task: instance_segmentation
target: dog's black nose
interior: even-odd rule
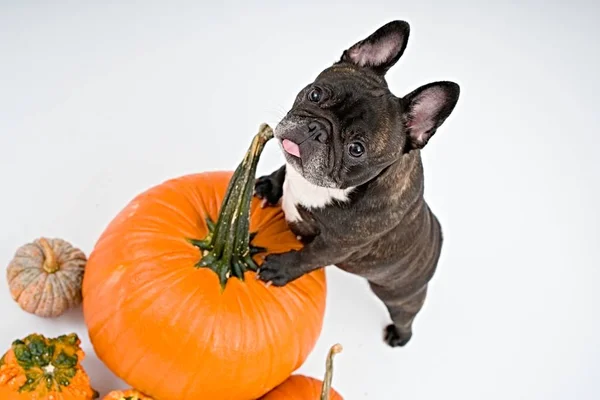
[[[318,121],[313,121],[308,124],[308,126],[310,137],[314,140],[318,141],[325,144],[328,138],[328,133],[325,125]]]

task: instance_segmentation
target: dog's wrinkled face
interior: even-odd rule
[[[384,81],[371,71],[351,65],[338,64],[321,73],[314,82],[304,88],[298,95],[292,108],[276,129],[276,133],[282,144],[289,164],[295,168],[310,182],[319,186],[334,188],[346,188],[359,185],[371,179],[399,156],[403,147],[402,122],[398,110],[400,106],[399,99],[391,94]],[[393,148],[387,147],[391,140],[398,144]]]
[[[409,24],[402,21],[394,21],[383,26],[370,36],[345,51],[339,61],[325,70],[310,84],[300,91],[291,109],[274,131],[283,148],[288,164],[295,169],[308,181],[318,186],[343,189],[358,186],[373,179],[385,168],[397,160],[407,151],[423,147],[451,112],[457,102],[459,93],[458,85],[450,82],[438,82],[423,86],[401,99],[390,93],[384,75],[399,59],[405,50],[409,34]]]

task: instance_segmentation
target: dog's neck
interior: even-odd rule
[[[404,155],[385,170],[369,186],[369,191],[392,208],[402,208],[404,203],[410,203],[414,206],[418,205],[418,199],[423,200],[423,167],[419,150],[415,150]],[[343,203],[349,201],[349,195],[357,188],[339,189],[322,187],[307,181],[293,166],[286,164],[286,174],[283,187],[282,206],[286,220],[290,222],[300,222],[302,218],[297,207],[301,206],[309,210],[322,208],[337,203]]]
[[[418,197],[422,197],[423,193],[423,168],[420,150],[412,150],[404,155],[397,161],[388,167],[383,173],[379,175],[376,181],[376,190],[382,192],[390,194],[390,200],[397,199],[403,199],[400,201],[411,201]]]
[[[350,193],[354,188],[341,189],[321,187],[312,183],[307,180],[292,166],[288,164],[286,167],[286,175],[283,188],[282,206],[287,222],[296,222],[302,220],[297,208],[299,205],[307,209],[317,209],[325,207],[335,202],[346,202]]]

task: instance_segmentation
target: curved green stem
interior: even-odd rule
[[[252,255],[265,250],[249,244],[255,235],[249,232],[250,206],[253,196],[256,170],[260,155],[265,145],[273,136],[273,130],[266,124],[262,124],[243,160],[235,171],[231,179],[221,206],[220,214],[216,223],[207,218],[209,232],[206,238],[202,240],[190,240],[191,243],[202,250],[202,256],[196,266],[200,268],[210,268],[218,275],[222,289],[232,275],[243,281],[246,270],[257,270],[257,266],[252,259]]]
[[[328,354],[326,362],[326,371],[325,378],[323,384],[321,393],[320,400],[329,400],[330,398],[331,389],[333,376],[333,359],[335,355],[341,352],[343,348],[340,344],[336,344],[332,346]]]

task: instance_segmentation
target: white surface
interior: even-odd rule
[[[320,378],[327,347],[338,341],[346,348],[337,359],[334,384],[349,399],[529,399],[598,399],[600,395],[600,299],[599,216],[600,192],[598,82],[598,5],[590,1],[558,6],[541,1],[478,7],[459,1],[431,3],[372,0],[360,6],[301,4],[288,6],[265,2],[250,7],[239,1],[211,7],[173,2],[96,6],[67,1],[59,6],[40,6],[44,2],[0,1],[0,163],[1,201],[0,260],[7,263],[17,247],[41,235],[64,237],[88,253],[108,221],[137,193],[168,178],[201,170],[234,168],[261,122],[276,123],[292,102],[298,90],[341,55],[341,51],[391,19],[408,19],[413,29],[406,53],[389,75],[390,88],[398,95],[435,80],[456,80],[463,90],[457,108],[425,150],[426,197],[443,224],[446,240],[442,258],[425,307],[416,322],[414,338],[406,349],[390,349],[382,343],[381,332],[389,317],[363,281],[330,268],[330,293],[325,326],[317,347],[300,371]],[[100,392],[121,385],[92,354],[79,309],[50,322],[24,313],[10,298],[5,282],[0,282],[1,342],[4,349],[14,339],[36,330],[51,335],[73,330],[82,336],[88,355],[86,366]],[[276,145],[268,145],[259,172],[270,172],[284,161]]]

